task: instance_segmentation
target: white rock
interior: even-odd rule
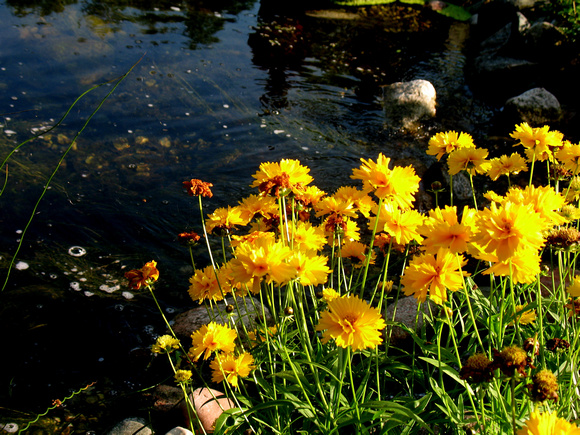
[[[182,427],[175,427],[166,433],[166,435],[193,435],[193,433],[189,430]]]

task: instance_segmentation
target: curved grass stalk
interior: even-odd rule
[[[112,88],[99,103],[87,119],[81,128],[76,134],[67,148],[59,160],[55,168],[44,185],[43,190],[36,202],[29,218],[20,236],[20,240],[8,266],[5,280],[0,290],[0,293],[6,288],[13,265],[20,250],[23,245],[26,233],[32,222],[36,214],[38,208],[41,202],[49,188],[51,183],[68,154],[73,148],[78,138],[88,125],[92,119],[125,78],[129,75],[139,62],[143,59],[144,54],[128,71],[119,78],[112,81],[106,82],[95,86],[86,91],[77,98],[54,127],[48,130],[49,131],[61,124],[71,111],[74,106],[86,95],[90,92],[102,86],[117,81]],[[5,159],[0,166],[1,169],[16,150],[25,144],[39,136],[37,135],[17,146]],[[0,196],[6,187],[6,182],[0,193]]]

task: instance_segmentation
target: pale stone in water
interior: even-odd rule
[[[175,427],[166,433],[166,435],[193,435],[193,433],[189,430],[182,427]]]

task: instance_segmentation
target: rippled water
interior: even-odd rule
[[[10,343],[23,358],[25,375],[17,358],[11,368],[14,378],[1,381],[23,404],[32,390],[40,405],[57,394],[53,387],[75,388],[92,373],[125,372],[128,350],[146,348],[163,327],[148,298],[130,293],[120,285],[123,272],[156,258],[161,271],[160,296],[168,310],[182,310],[192,305],[187,296],[189,253],[176,243],[176,234],[185,230],[201,231],[197,203],[182,192],[182,181],[197,177],[213,183],[214,198],[206,202],[208,213],[251,193],[249,186],[260,162],[295,157],[311,168],[317,186],[329,192],[352,181],[348,177],[361,158],[376,158],[379,151],[406,165],[412,162],[420,173],[426,166],[424,152],[429,133],[437,127],[472,127],[490,114],[483,110],[467,120],[463,112],[430,123],[411,136],[385,127],[379,85],[416,77],[441,80],[443,103],[465,93],[460,77],[462,65],[461,28],[429,10],[394,4],[376,13],[353,11],[344,14],[282,12],[268,1],[223,1],[207,5],[200,1],[180,2],[3,2],[0,6],[0,126],[0,153],[4,157],[14,146],[53,125],[81,93],[94,85],[117,78],[137,64],[94,117],[59,170],[27,233],[6,293],[12,295],[2,314],[14,337]],[[91,93],[77,105],[61,127],[26,145],[8,162],[8,185],[1,199],[0,260],[5,270],[45,181],[81,126],[108,91],[110,84]],[[58,352],[55,341],[76,346],[74,353]],[[202,248],[196,252],[198,264],[205,262]]]

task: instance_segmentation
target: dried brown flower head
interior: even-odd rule
[[[553,338],[546,341],[546,349],[552,352],[563,351],[567,350],[570,346],[569,342],[563,339],[559,338]]]
[[[527,354],[521,347],[515,345],[504,347],[500,353],[494,349],[494,358],[491,365],[493,370],[499,368],[506,376],[511,377],[517,374],[523,377],[526,377],[526,368],[533,367]]]
[[[527,386],[530,391],[533,400],[539,402],[549,400],[558,401],[558,385],[556,376],[551,371],[544,369],[535,374],[532,379],[532,383]]]
[[[198,179],[192,179],[189,181],[184,181],[183,186],[187,192],[191,196],[201,196],[210,198],[214,195],[210,189],[214,185],[208,182],[204,182]]]
[[[460,371],[460,378],[474,383],[489,382],[493,379],[493,374],[491,368],[491,362],[485,354],[481,353],[476,353],[468,358],[465,364]]]

